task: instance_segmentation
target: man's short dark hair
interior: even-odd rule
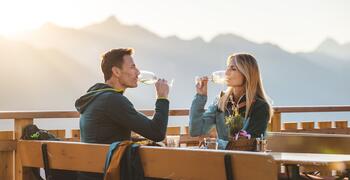
[[[115,67],[122,68],[123,62],[123,57],[126,55],[132,55],[133,53],[133,49],[131,48],[120,48],[118,49],[113,49],[109,51],[102,55],[101,68],[104,74],[104,78],[106,82],[108,80],[111,78],[112,74],[112,67],[117,66]]]

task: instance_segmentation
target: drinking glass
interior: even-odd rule
[[[167,135],[166,137],[167,147],[179,147],[180,137],[179,135]]]
[[[225,72],[224,70],[220,70],[218,71],[214,71],[210,76],[206,76],[208,77],[208,81],[210,81],[216,84],[226,84],[226,77]],[[195,82],[198,83],[200,77],[198,76],[195,77]]]
[[[218,147],[218,143],[216,138],[208,138],[210,139],[206,139],[206,145],[207,149],[216,149],[217,151]]]
[[[148,85],[154,84],[158,81],[158,77],[155,74],[155,73],[148,71],[141,70],[139,75],[138,77],[138,81],[141,83]],[[168,83],[169,87],[172,87],[174,80],[175,79],[171,79]]]

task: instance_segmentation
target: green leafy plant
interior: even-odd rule
[[[233,137],[234,136],[238,133],[240,132],[240,131],[243,127],[243,123],[244,119],[239,112],[237,107],[233,108],[233,114],[229,115],[230,116],[225,116],[225,124],[228,126],[229,130],[229,137]]]

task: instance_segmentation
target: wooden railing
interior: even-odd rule
[[[339,134],[350,134],[350,129],[348,126],[348,120],[338,120],[322,121],[316,122],[318,121],[312,121],[286,122],[281,125],[281,114],[292,113],[310,113],[333,112],[350,112],[350,106],[302,106],[298,107],[274,107],[274,116],[271,124],[275,124],[277,126],[276,129],[272,129],[272,131],[294,132],[307,133],[316,133]],[[273,122],[274,120],[277,122]]]
[[[33,119],[68,118],[79,118],[79,113],[75,111],[35,111],[31,112],[0,112],[0,119],[14,119],[14,131],[0,131],[0,179],[21,179],[22,174],[21,163],[18,151],[16,151],[16,140],[20,139],[22,132],[22,128],[29,124],[33,124]],[[315,121],[307,122],[300,122],[301,128],[298,128],[298,123],[296,122],[281,123],[281,117],[283,113],[294,113],[317,112],[339,112],[341,111],[350,112],[350,106],[312,106],[308,107],[304,106],[305,107],[274,107],[274,114],[270,124],[269,125],[269,131],[278,132],[280,131],[295,132],[331,133],[344,134],[350,134],[350,129],[348,126],[347,120],[339,120],[324,122],[318,122],[318,127],[315,127]],[[169,113],[170,116],[188,116],[190,110],[186,109],[179,109],[177,110],[171,110]],[[52,130],[50,131],[60,137],[65,137],[66,134],[65,130]],[[154,112],[153,110],[141,110],[145,115],[152,116]],[[79,130],[72,130],[72,137],[77,137],[79,133]],[[180,130],[172,130],[175,134]]]

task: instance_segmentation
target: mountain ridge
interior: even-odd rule
[[[139,68],[155,72],[159,77],[163,77],[168,79],[175,78],[175,82],[170,94],[171,108],[185,108],[190,106],[192,98],[195,92],[194,83],[194,77],[200,75],[208,75],[213,71],[225,68],[225,61],[230,54],[238,52],[247,52],[252,54],[257,58],[267,92],[272,98],[276,105],[308,105],[347,104],[350,100],[348,93],[350,89],[350,85],[343,83],[350,74],[349,62],[341,60],[330,55],[325,55],[319,52],[303,53],[291,53],[272,43],[256,43],[234,34],[226,34],[218,35],[208,42],[199,37],[191,40],[183,40],[175,36],[163,38],[139,26],[130,26],[121,24],[114,16],[107,19],[78,29],[60,27],[53,24],[48,24],[42,28],[22,35],[19,39],[22,43],[32,46],[37,54],[36,59],[41,57],[57,59],[62,58],[67,65],[62,67],[55,65],[47,66],[51,70],[55,66],[63,69],[68,68],[68,72],[59,72],[70,75],[60,78],[58,74],[52,74],[53,78],[59,79],[59,82],[55,88],[67,86],[67,90],[58,97],[61,103],[60,107],[72,108],[73,104],[72,100],[95,82],[101,82],[103,77],[100,68],[100,55],[110,49],[121,47],[130,47],[135,48],[135,61]],[[137,108],[154,108],[154,88],[140,84],[139,88],[127,90],[126,94]],[[209,89],[210,96],[208,102],[212,100],[219,91],[226,87],[210,84]],[[51,102],[47,99],[42,99],[41,104],[51,104],[46,107],[56,109],[55,100]],[[58,54],[52,53],[43,53],[46,48],[56,50]],[[337,96],[331,98],[327,95],[331,92],[336,92]],[[8,109],[6,102],[2,102],[1,108]],[[77,86],[66,85],[64,81],[68,81]],[[16,89],[12,89],[8,92],[16,92]],[[69,66],[69,61],[75,62]],[[73,72],[76,67],[77,73]],[[21,56],[16,56],[17,60]],[[67,102],[63,100],[67,97]],[[11,52],[2,52],[6,54]],[[54,82],[48,82],[49,85]]]

